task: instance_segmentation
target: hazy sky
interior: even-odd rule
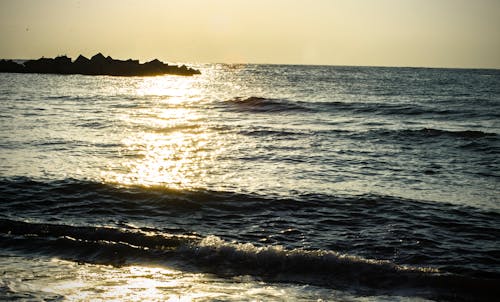
[[[131,1],[127,0],[0,0],[0,58],[25,58],[52,57],[63,53],[74,58],[81,53],[89,57],[99,51],[117,58],[159,59],[167,61],[196,62],[229,62],[353,65],[454,67],[481,67],[500,68],[500,0],[156,0]]]

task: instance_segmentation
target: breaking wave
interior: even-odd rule
[[[266,246],[258,247],[251,243],[228,242],[216,236],[210,235],[205,237],[195,234],[172,234],[153,229],[122,229],[107,227],[76,226],[25,222],[6,219],[0,219],[0,249],[42,256],[58,257],[67,260],[120,266],[143,263],[172,266],[177,266],[195,271],[209,272],[224,276],[251,275],[266,281],[287,282],[295,282],[340,288],[350,288],[353,283],[365,289],[389,290],[408,289],[416,290],[431,289],[435,294],[442,295],[449,293],[478,297],[486,293],[490,295],[498,291],[495,280],[474,278],[451,274],[445,274],[434,268],[398,265],[386,260],[377,260],[325,250],[287,249],[281,246]]]

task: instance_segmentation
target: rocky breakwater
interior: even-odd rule
[[[104,57],[100,52],[89,59],[81,55],[73,62],[68,56],[61,56],[54,58],[42,58],[35,60],[29,60],[22,63],[17,63],[11,60],[0,60],[0,72],[32,73],[69,74],[98,75],[125,76],[152,76],[169,74],[173,75],[192,76],[190,75],[200,74],[200,71],[186,66],[171,65],[162,62],[156,59],[142,64],[137,60],[127,59],[129,60],[118,60],[114,59],[109,56]]]

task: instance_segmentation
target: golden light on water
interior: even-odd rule
[[[146,77],[139,83],[135,91],[136,96],[149,96],[168,97],[168,104],[179,104],[189,101],[191,97],[195,96],[200,94],[201,90],[194,85],[200,80],[196,77],[165,76],[159,76],[157,77]]]
[[[136,185],[151,186],[162,185],[171,188],[184,188],[193,186],[206,176],[206,166],[218,153],[211,143],[213,133],[200,121],[203,117],[190,106],[190,102],[196,102],[201,89],[194,87],[197,82],[193,78],[168,76],[163,77],[144,78],[137,86],[135,94],[143,100],[149,100],[147,104],[133,110],[122,116],[123,121],[131,128],[121,141],[122,147],[118,156],[118,164],[111,169],[100,174],[104,181],[128,185]]]
[[[277,285],[272,285],[257,281],[248,276],[235,277],[231,279],[222,278],[209,274],[197,272],[185,272],[172,267],[156,266],[133,265],[118,267],[106,265],[86,264],[54,258],[50,259],[26,259],[18,257],[3,257],[0,262],[6,270],[3,275],[8,289],[15,292],[30,293],[23,297],[29,300],[43,301],[47,300],[82,301],[207,301],[247,300],[251,296],[256,301],[281,301],[284,294],[293,297],[301,292],[300,286],[296,288]]]
[[[207,160],[208,153],[201,151],[206,143],[206,136],[202,134],[187,134],[180,131],[169,134],[147,133],[124,142],[129,150],[137,150],[139,157],[131,160],[125,161],[124,165],[130,172],[122,176],[120,182],[124,184],[154,185],[165,184],[171,187],[189,187],[192,178],[203,177],[204,172],[203,167],[203,161]]]
[[[107,266],[99,266],[87,264],[83,266],[77,266],[73,263],[61,260],[53,260],[53,262],[68,266],[68,270],[74,270],[76,274],[72,280],[55,280],[49,283],[46,290],[59,293],[64,293],[67,298],[72,301],[86,301],[90,300],[107,301],[191,301],[202,298],[207,300],[211,297],[224,296],[221,286],[216,283],[210,285],[206,285],[209,280],[207,275],[199,273],[186,273],[173,269],[163,267],[131,266],[119,268]],[[89,287],[93,289],[83,291],[79,290]]]

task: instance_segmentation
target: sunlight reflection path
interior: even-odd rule
[[[368,297],[355,297],[346,292],[307,285],[280,283],[266,283],[247,275],[224,278],[210,274],[198,272],[182,271],[172,267],[149,265],[132,264],[121,267],[74,262],[56,258],[48,259],[41,258],[35,259],[4,256],[0,261],[4,270],[2,279],[0,283],[7,292],[18,293],[22,300],[37,301],[170,301],[279,301],[287,300],[297,301],[371,301],[376,299]],[[401,301],[400,297],[387,297],[386,301]],[[403,301],[414,301],[404,297]]]
[[[214,143],[215,134],[206,124],[207,117],[194,105],[199,102],[202,91],[198,77],[177,77],[167,76],[163,77],[145,78],[136,86],[136,95],[143,100],[148,99],[147,104],[138,108],[133,108],[121,118],[128,128],[128,133],[122,140],[122,149],[119,154],[120,163],[101,174],[105,181],[127,185],[137,185],[150,186],[161,185],[173,188],[189,188],[201,182],[207,175],[207,168],[221,150],[220,144]]]
[[[11,289],[22,292],[28,292],[39,298],[34,300],[103,301],[241,301],[282,301],[285,295],[293,300],[302,300],[306,301],[332,293],[318,288],[309,288],[284,284],[270,284],[256,280],[249,276],[240,276],[228,279],[222,278],[209,274],[194,272],[184,272],[173,268],[135,265],[119,267],[89,264],[80,264],[55,258],[51,260],[40,260],[24,263],[17,263],[17,268],[23,267],[27,270],[18,273],[26,279],[22,282],[13,281],[10,271],[4,275]],[[43,273],[46,268],[59,269],[58,274],[52,275]],[[38,269],[39,274],[38,278],[33,278],[33,269]],[[16,257],[15,262],[23,260]]]

